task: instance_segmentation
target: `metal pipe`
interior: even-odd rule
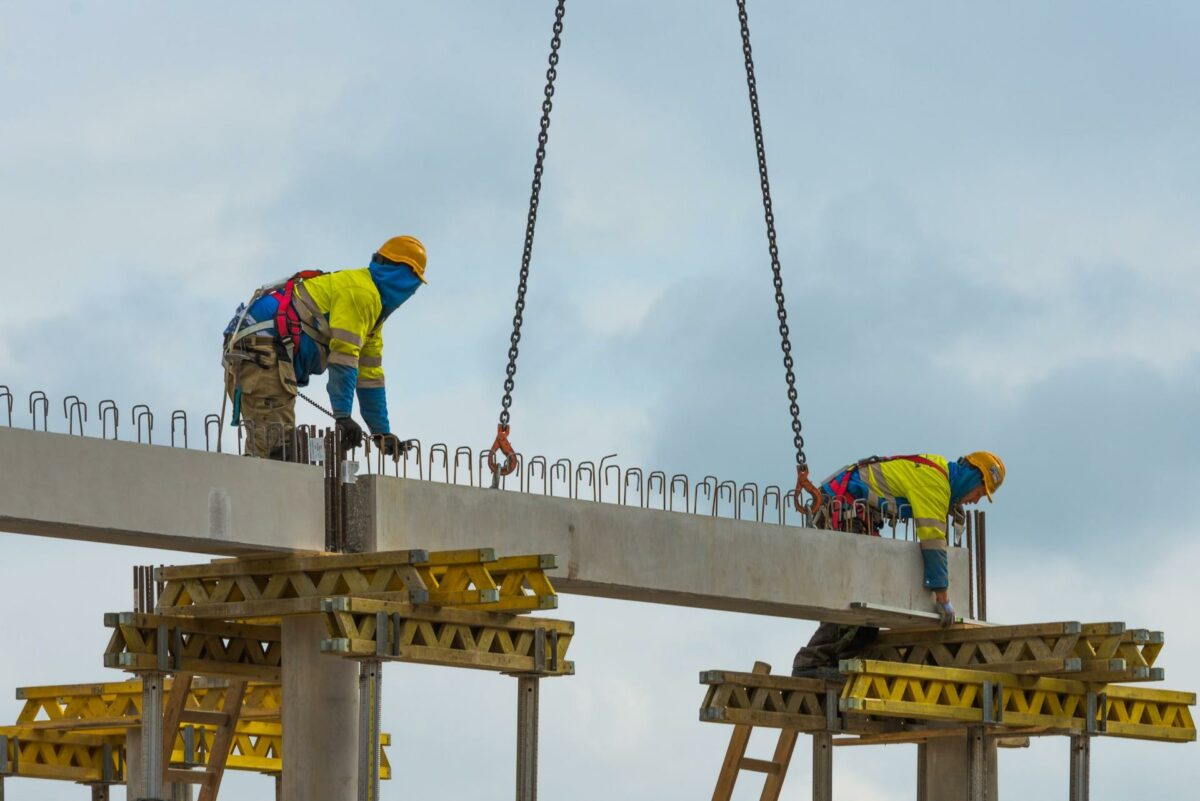
[[[832,756],[833,752],[832,739],[832,733],[827,731],[819,731],[812,734],[813,757],[812,780],[812,801],[832,801]]]
[[[537,796],[539,699],[539,687],[540,679],[536,676],[518,676],[517,740],[516,775],[516,801],[536,801]]]
[[[359,683],[359,755],[358,778],[358,801],[378,801],[380,788],[380,732],[382,673],[382,659],[367,659],[360,662]]]
[[[162,799],[164,766],[163,761],[163,691],[165,674],[157,671],[141,673],[142,685],[142,722],[141,755],[146,799]]]
[[[987,762],[986,729],[982,726],[969,726],[967,730],[967,788],[966,801],[988,801],[987,796],[988,779]]]
[[[979,573],[978,577],[979,597],[979,619],[987,621],[987,568],[986,555],[987,551],[986,538],[986,513],[980,510],[977,532],[977,543],[979,551]]]
[[[1070,759],[1070,770],[1069,801],[1088,801],[1090,793],[1090,747],[1091,737],[1086,734],[1073,734],[1069,737]]]

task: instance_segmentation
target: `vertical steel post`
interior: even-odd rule
[[[1069,797],[1070,801],[1088,801],[1090,792],[1090,745],[1091,737],[1086,734],[1073,734],[1069,737],[1070,755],[1070,780]]]
[[[275,775],[275,801],[283,801],[283,778],[282,774]]]
[[[981,726],[969,726],[967,734],[967,768],[967,801],[988,801],[987,794],[988,783],[987,756],[985,728]]]
[[[540,677],[535,676],[518,676],[516,801],[537,801],[537,769]]]
[[[923,741],[917,744],[917,784],[916,801],[928,801],[928,782],[927,759],[927,743]]]
[[[813,756],[812,781],[813,782],[812,797],[813,801],[832,801],[833,796],[832,785],[832,759],[833,749],[831,732],[814,732],[812,736]]]
[[[162,797],[164,767],[163,762],[163,693],[165,674],[160,672],[146,672],[141,674],[143,686],[142,693],[142,724],[141,751],[142,769],[144,777],[144,799],[159,801]]]
[[[0,775],[0,801],[4,801],[4,775]]]
[[[382,660],[368,659],[360,662],[359,685],[359,734],[358,801],[378,801],[380,788],[380,729],[382,674]]]
[[[980,620],[987,621],[987,551],[986,528],[986,514],[982,509],[979,513],[976,535],[976,543],[978,550],[978,610]]]
[[[99,784],[97,785],[91,785],[91,801],[109,801],[110,796],[109,791],[109,785]]]

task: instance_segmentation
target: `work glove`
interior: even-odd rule
[[[404,457],[408,449],[408,442],[400,439],[395,434],[380,434],[371,437],[375,444],[384,455],[398,459]]]
[[[341,447],[348,450],[361,446],[364,436],[363,428],[350,416],[345,416],[336,418],[335,427],[340,437]]]
[[[938,593],[935,597],[935,608],[939,615],[939,623],[941,627],[945,628],[954,624],[956,619],[955,615],[955,611],[948,597],[943,593]]]

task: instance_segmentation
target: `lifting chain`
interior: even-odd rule
[[[801,509],[801,490],[808,491],[813,497],[812,513],[820,506],[821,494],[809,479],[795,385],[794,364],[791,348],[780,263],[759,104],[745,0],[737,0],[747,82],[758,162],[758,166],[777,309],[779,328],[794,442],[796,450],[797,480],[794,500],[797,510]]]
[[[517,464],[514,451],[508,441],[510,414],[525,302],[534,237],[553,97],[565,10],[565,0],[557,0],[540,123],[519,279],[502,402],[496,438],[488,455],[488,463],[493,475],[492,487],[497,487],[501,475],[509,475],[516,469]],[[496,452],[504,453],[504,465],[497,464]]]

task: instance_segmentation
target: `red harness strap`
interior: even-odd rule
[[[278,302],[278,306],[275,317],[276,331],[293,359],[299,348],[302,326],[300,318],[293,301],[295,286],[300,281],[321,275],[322,271],[316,270],[300,271],[292,276],[281,289],[276,290],[272,293]]]
[[[949,481],[948,471],[938,463],[919,455],[890,456],[890,460],[899,459],[906,460],[918,464],[935,468],[939,472]]]
[[[934,468],[949,480],[947,469],[936,462],[920,455],[898,455],[889,457],[872,457],[861,460],[848,468],[839,476],[828,484],[837,503],[832,505],[831,514],[832,525],[836,530],[841,524],[841,508],[843,503],[850,505],[852,510],[856,499],[848,493],[848,484],[855,471],[862,467],[894,460],[906,460],[917,464]]]

